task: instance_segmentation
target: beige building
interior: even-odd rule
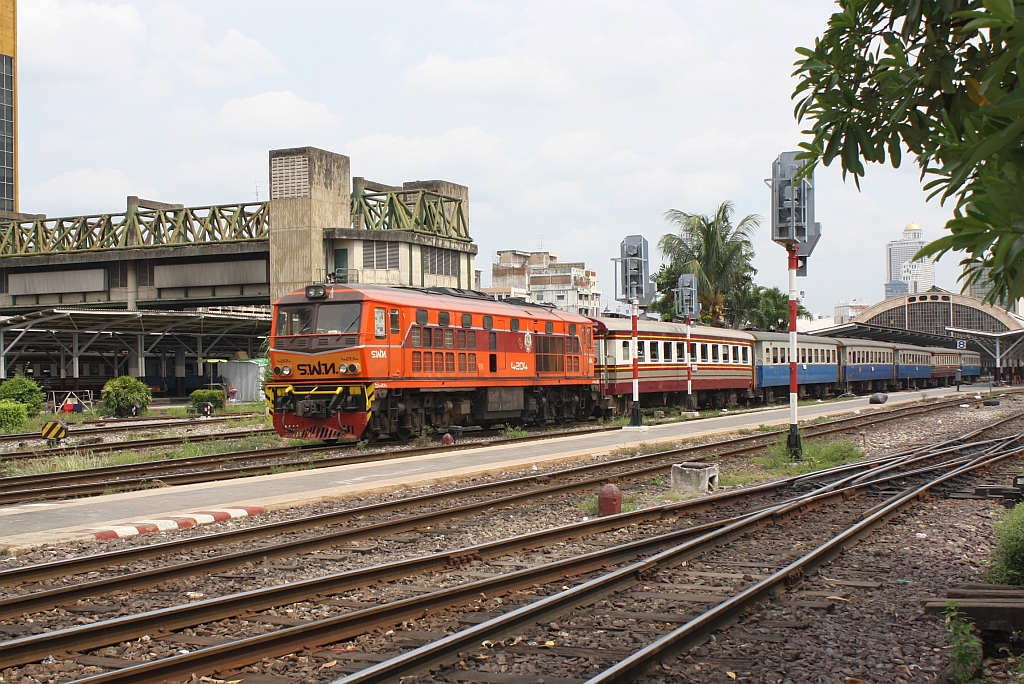
[[[492,285],[483,291],[500,300],[519,297],[535,303],[553,306],[558,309],[586,316],[599,316],[601,309],[601,293],[597,288],[597,276],[595,271],[587,269],[583,262],[559,262],[560,255],[548,252],[529,252],[514,250],[504,250],[498,252],[492,267]]]

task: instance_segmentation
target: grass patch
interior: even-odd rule
[[[1018,504],[1012,509],[1006,511],[994,526],[997,539],[997,544],[990,573],[990,577],[993,582],[1003,584],[1020,585],[1024,584],[1024,506]]]
[[[863,458],[863,451],[851,442],[844,440],[836,440],[816,441],[805,441],[803,445],[803,461],[796,462],[791,459],[785,441],[778,441],[767,447],[765,456],[752,458],[752,461],[763,468],[767,474],[774,476],[787,476],[804,474],[849,463]]]
[[[577,508],[586,515],[592,517],[596,517],[599,511],[598,504],[598,496],[595,495],[582,500],[576,504]],[[633,511],[638,508],[638,503],[636,497],[630,494],[624,494],[623,497],[621,511],[625,513]]]
[[[501,430],[502,437],[506,439],[513,439],[527,437],[530,435],[529,431],[519,426],[505,425]]]
[[[48,458],[15,460],[2,463],[3,474],[8,477],[30,475],[38,475],[110,466],[121,466],[170,459],[178,459],[280,446],[282,441],[275,435],[251,435],[240,439],[224,441],[217,440],[198,443],[190,443],[186,440],[179,448],[168,450],[128,450],[119,452],[98,454],[88,451]]]
[[[722,487],[728,487],[748,484],[762,479],[763,474],[756,472],[745,472],[741,473],[720,473],[719,478],[719,485]]]

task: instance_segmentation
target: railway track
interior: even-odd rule
[[[199,417],[179,419],[153,418],[149,419],[143,418],[119,419],[123,422],[98,421],[101,424],[89,425],[85,427],[69,426],[68,431],[68,439],[98,435],[122,433],[137,430],[151,430],[193,426],[202,424],[217,423],[248,418],[260,414],[250,413],[239,413],[237,414],[226,414],[207,417]],[[30,441],[35,440],[46,441],[39,433],[0,434],[0,443]],[[54,420],[59,420],[59,416],[55,416]]]
[[[595,428],[561,433],[546,430],[524,438],[500,439],[485,443],[469,442],[457,445],[352,453],[335,456],[325,455],[344,447],[319,445],[289,446],[153,461],[121,466],[111,466],[43,474],[0,478],[0,505],[103,494],[112,490],[123,491],[216,481],[280,472],[284,470],[314,469],[417,456],[459,449],[468,449],[495,444],[506,444],[605,431],[617,428]],[[805,428],[807,436],[823,436],[847,432],[861,425],[878,423],[951,407],[965,403],[961,398],[922,405],[912,405],[844,418]],[[776,437],[781,431],[769,431],[743,438],[750,450],[759,449]],[[241,438],[267,430],[221,434],[220,439]],[[673,456],[681,456],[685,450],[676,450]],[[733,442],[733,449],[741,442]]]
[[[717,518],[704,522],[707,530],[718,529],[737,514],[748,515],[749,511],[728,510],[729,505],[735,506],[758,499],[755,509],[768,510],[767,506],[779,506],[779,502],[765,501],[763,497],[778,494],[782,489],[812,486],[827,479],[844,478],[849,485],[859,487],[859,491],[865,491],[878,484],[864,479],[867,468],[875,467],[879,475],[894,480],[907,477],[907,473],[894,472],[897,467],[915,469],[929,459],[944,459],[947,470],[966,460],[962,453],[965,449],[986,450],[1005,449],[1010,440],[973,439],[986,430],[977,430],[962,437],[967,440],[975,440],[971,445],[955,444],[955,439],[928,449],[909,449],[900,454],[866,463],[854,464],[830,471],[817,473],[755,488],[725,493],[719,496],[664,506],[558,528],[539,530],[535,533],[438,554],[428,557],[415,558],[303,581],[192,603],[186,606],[175,606],[147,612],[141,616],[136,615],[95,622],[87,626],[61,630],[52,633],[0,643],[0,667],[27,662],[40,654],[67,649],[76,650],[99,647],[106,643],[116,643],[165,630],[178,629],[206,621],[225,619],[254,611],[274,611],[274,607],[294,601],[314,601],[321,597],[341,591],[348,591],[384,580],[398,580],[411,574],[440,573],[446,577],[445,571],[504,556],[519,550],[560,544],[568,540],[644,525],[639,536],[628,549],[618,551],[634,559],[637,553],[650,553],[652,548],[649,537],[656,537],[656,544],[664,545],[706,528],[697,527],[678,530],[680,517],[709,509],[716,511]],[[118,584],[84,584],[60,594],[51,593],[48,597],[40,598],[47,590],[26,594],[29,598],[12,597],[11,602],[4,601],[4,616],[42,610],[47,601],[65,605],[77,601],[80,605],[84,596],[114,595],[158,582],[165,582],[174,579],[175,574],[151,574],[147,577],[127,576]],[[0,574],[0,581],[7,584],[60,576],[56,573],[72,574],[85,572],[90,568],[130,563],[139,558],[129,552],[139,553],[140,549],[128,549],[99,557],[72,560],[66,563],[54,563],[8,571]],[[371,529],[349,531],[348,541],[408,529],[411,524],[428,529],[446,519],[444,510],[432,516],[419,515],[383,523]],[[288,556],[315,548],[323,548],[346,541],[343,530],[341,536],[324,542],[318,547],[316,539],[307,540],[305,548],[295,543],[289,548],[280,547],[275,550],[255,549],[252,554],[265,553],[268,558]],[[453,594],[476,598],[482,587],[490,596],[498,584],[473,584],[473,577],[463,579],[462,589],[454,588],[452,593],[435,596],[430,600],[451,603]],[[219,566],[214,563],[194,564],[192,568],[180,567],[176,569],[177,577],[204,572],[210,573],[229,564],[252,563],[252,555],[249,560],[236,554],[234,558],[221,559]],[[235,541],[272,534],[271,525],[262,530],[239,530],[222,536],[220,542]],[[138,678],[151,676],[127,662],[118,663],[110,662],[111,666],[118,664],[131,668],[131,672],[108,681],[159,681],[159,679]],[[602,556],[600,562],[591,557],[573,561],[580,572],[589,572],[610,562],[611,556]],[[517,501],[497,499],[479,504],[476,508],[477,513],[507,507]],[[287,627],[273,640],[279,650],[285,638],[313,639],[308,631],[284,634],[291,628]],[[287,624],[288,619],[264,614],[262,618],[257,615],[249,615],[253,621],[270,620],[270,624]],[[154,545],[147,552],[166,556],[172,552],[171,543]],[[347,512],[351,519],[368,516],[370,511],[366,507]],[[203,649],[204,657],[220,658],[225,655],[220,650]],[[321,625],[317,628],[327,628],[332,640],[344,638],[334,627]],[[251,653],[254,643],[247,643],[231,657],[240,658],[240,652]],[[558,565],[553,571],[561,579],[569,566]],[[412,599],[408,596],[398,601],[403,610],[408,609]],[[88,662],[102,662],[103,656],[84,656]],[[384,619],[387,624],[392,624],[387,616],[398,613],[385,613],[383,618],[378,614],[376,620]],[[1013,419],[1012,416],[986,429],[990,430]],[[277,531],[286,530],[289,523],[277,523]],[[307,520],[289,522],[293,525],[309,525]],[[392,505],[409,507],[412,502],[402,501]],[[534,496],[553,496],[554,492],[538,492]],[[341,599],[342,603],[360,603],[353,599]],[[316,556],[305,556],[309,563],[316,562]],[[178,634],[175,638],[188,640],[188,635]],[[218,669],[224,669],[222,663],[235,661],[219,661]],[[163,674],[152,674],[153,677],[169,676],[162,670]],[[327,522],[326,516],[321,516],[320,525]],[[434,582],[429,579],[424,586],[433,586]],[[37,617],[35,625],[46,624]],[[196,667],[195,661],[189,661],[188,667]],[[180,540],[195,543],[202,540]],[[458,517],[458,512],[447,517]],[[257,662],[258,657],[246,662]],[[485,582],[498,582],[497,578]],[[859,476],[861,482],[853,483]],[[465,498],[465,490],[459,494]],[[171,667],[170,660],[164,666]],[[103,677],[115,677],[112,673]],[[659,535],[670,535],[662,539]]]
[[[978,435],[1006,425],[1015,416],[956,440],[754,488],[743,497],[736,492],[557,527],[423,556],[418,556],[114,618],[0,643],[0,667],[15,667],[71,649],[68,659],[111,670],[80,682],[148,682],[187,678],[193,673],[222,672],[299,650],[320,647],[436,614],[430,627],[454,632],[435,631],[427,645],[416,625],[373,638],[375,651],[334,649],[329,657],[355,672],[350,681],[394,681],[460,660],[458,653],[479,653],[482,661],[505,648],[501,640],[511,634],[527,635],[509,648],[531,649],[531,662],[542,665],[540,676],[559,673],[571,653],[600,654],[601,647],[573,641],[577,620],[591,621],[578,630],[591,634],[596,623],[608,634],[644,634],[640,650],[603,646],[615,658],[598,658],[602,674],[621,669],[626,682],[664,655],[682,648],[767,594],[793,581],[936,485],[1020,453],[1021,434],[977,439]],[[121,653],[153,649],[156,642],[173,645],[172,655],[148,663],[80,652],[126,641]],[[555,618],[561,622],[559,641],[572,647],[544,650],[550,631],[535,625]],[[639,632],[614,626],[626,613],[653,625]],[[194,627],[226,619],[232,638]],[[737,564],[754,558],[761,568],[780,568],[762,577],[759,570],[737,572]],[[786,522],[806,520],[812,511],[816,522],[797,529]],[[707,575],[729,576],[729,582],[708,583]],[[640,610],[622,611],[617,603],[635,605]],[[304,619],[289,618],[291,604]],[[115,600],[131,586],[111,592]],[[694,605],[711,606],[709,611],[694,611]],[[680,623],[690,631],[678,635]],[[99,598],[90,605],[103,608]]]

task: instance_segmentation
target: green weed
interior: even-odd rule
[[[996,547],[990,575],[993,582],[1005,584],[1020,585],[1024,584],[1024,506],[1019,504],[1012,509],[1005,512],[999,521],[995,523],[994,527],[998,543]]]
[[[785,441],[779,441],[769,445],[765,456],[752,458],[753,462],[764,468],[770,475],[779,476],[799,475],[833,467],[861,459],[864,454],[857,446],[846,440],[815,441],[804,441],[803,461],[793,461],[790,456]]]
[[[505,439],[513,439],[527,437],[530,433],[525,429],[521,427],[506,424],[501,430],[502,437]]]
[[[981,642],[973,633],[974,623],[966,620],[964,615],[958,611],[959,606],[954,602],[950,602],[945,611],[946,623],[950,630],[946,637],[952,647],[950,654],[950,675],[949,680],[955,684],[970,684],[979,681],[974,678],[982,666],[982,651]]]

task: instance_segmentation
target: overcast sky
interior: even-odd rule
[[[312,145],[352,156],[352,174],[385,183],[439,178],[470,186],[472,232],[486,285],[493,253],[500,249],[548,249],[597,269],[606,299],[613,299],[611,262],[624,235],[642,233],[654,244],[671,227],[662,217],[667,209],[709,214],[721,200],[733,200],[739,215],[769,213],[769,194],[763,182],[776,155],[802,140],[792,113],[794,47],[813,44],[835,6],[824,0],[636,2],[285,2],[236,1],[107,3],[54,0],[19,1],[19,77],[21,210],[54,216],[123,211],[127,194],[195,206],[267,199],[268,149]],[[836,299],[882,299],[886,244],[914,220],[930,240],[939,237],[950,210],[924,201],[915,165],[898,170],[872,165],[861,193],[834,168],[817,172],[817,216],[824,234],[798,287],[807,292],[809,309],[830,315]],[[785,251],[771,242],[766,222],[755,240],[758,283],[786,288]],[[938,285],[957,290],[955,255],[938,264]]]

